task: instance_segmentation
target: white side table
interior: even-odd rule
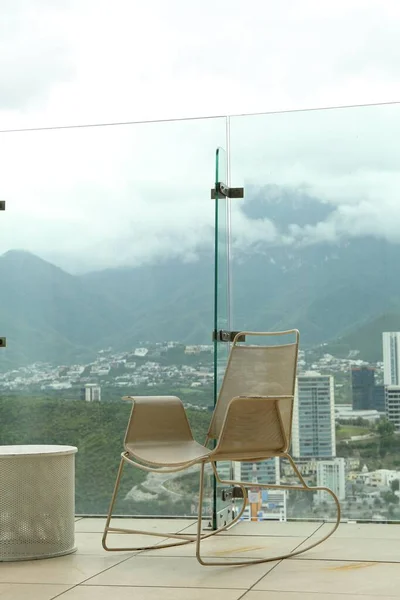
[[[51,445],[16,445],[14,446],[0,446],[0,561],[14,561],[53,557],[75,552],[75,459],[76,447]]]

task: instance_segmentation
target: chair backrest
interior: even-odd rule
[[[242,332],[237,335],[231,349],[225,373],[208,433],[208,439],[218,439],[225,417],[229,402],[236,396],[250,396],[294,396],[299,342],[299,333],[296,329],[282,332]],[[296,341],[280,345],[251,345],[239,342],[243,335],[247,338],[253,336],[265,336],[271,341],[281,336],[293,335]],[[292,417],[292,405],[286,417],[285,428],[290,436]]]
[[[130,444],[165,444],[173,442],[191,441],[193,439],[189,423],[181,401],[176,397],[167,397],[151,396],[141,397],[137,396],[135,397],[123,397],[125,399],[133,401],[132,411],[126,432],[124,441],[125,447]]]
[[[285,417],[281,410],[282,403],[292,403],[292,396],[281,396],[277,397],[270,396],[266,397],[237,397],[232,399],[229,404],[226,417],[215,449],[212,454],[215,460],[228,460],[256,462],[288,451],[289,445],[289,439],[284,424]]]

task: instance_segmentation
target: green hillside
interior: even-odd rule
[[[400,311],[381,315],[351,330],[345,335],[330,343],[324,347],[324,351],[339,357],[348,357],[350,350],[358,350],[360,358],[368,362],[377,362],[383,360],[382,353],[382,332],[387,331],[400,331]]]
[[[123,440],[131,409],[131,404],[126,402],[110,403],[90,403],[62,399],[9,396],[0,398],[0,445],[23,444],[61,444],[77,446],[78,450],[76,457],[76,514],[105,514],[108,509],[123,445]],[[124,500],[125,495],[131,488],[144,480],[146,473],[137,469],[127,467],[122,481],[118,504],[116,510],[122,514],[149,514],[151,507],[145,502],[137,502],[133,504]],[[189,411],[188,416],[196,439],[203,443],[211,414],[204,411]],[[153,510],[160,513],[179,510],[172,505],[168,508],[160,499],[153,502]],[[189,510],[187,506],[180,505],[180,511]]]

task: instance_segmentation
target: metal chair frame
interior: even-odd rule
[[[325,487],[309,486],[306,482],[288,451],[290,444],[290,435],[292,423],[296,369],[295,367],[291,384],[292,394],[288,395],[234,397],[229,401],[221,427],[216,426],[217,403],[203,449],[203,455],[193,459],[166,466],[158,466],[151,460],[146,461],[135,455],[134,451],[125,449],[121,454],[121,459],[103,534],[102,543],[104,549],[108,551],[140,551],[167,548],[195,543],[197,560],[204,566],[224,565],[229,566],[255,564],[280,560],[299,555],[317,546],[329,538],[336,530],[340,523],[341,513],[339,500],[332,490]],[[301,548],[281,555],[265,558],[235,561],[205,560],[201,553],[202,542],[235,525],[243,514],[248,496],[246,490],[255,487],[262,489],[274,489],[310,492],[327,492],[332,498],[337,510],[337,516],[330,530],[324,537]],[[185,470],[194,465],[200,465],[199,499],[197,521],[197,530],[196,534],[174,533],[158,533],[134,529],[110,527],[110,524],[125,463],[147,472],[158,473],[173,473]],[[252,457],[258,461],[276,456],[287,459],[300,483],[299,485],[256,484],[240,481],[223,479],[219,476],[216,465],[218,460],[236,460],[243,462],[253,462],[249,456],[228,456],[230,440],[225,443],[224,434],[232,431],[229,417],[235,409],[243,410],[245,403],[251,401],[256,407],[259,402],[266,407],[275,406],[282,446],[278,451],[267,450],[263,456]],[[211,465],[216,479],[220,484],[239,487],[243,495],[243,505],[232,521],[210,532],[202,533],[202,517],[204,490],[204,473],[206,464]],[[109,534],[140,534],[171,539],[176,541],[147,546],[131,547],[109,547],[107,539]],[[297,330],[272,333],[258,332],[239,332],[233,343],[233,349],[243,340],[243,336],[274,336],[292,333],[296,335],[295,365],[297,365],[299,334]],[[290,416],[285,428],[284,418],[279,407],[284,400],[291,402]],[[219,433],[217,446],[212,450],[207,449],[209,442],[216,437],[216,429]],[[125,440],[128,438],[130,424],[134,416],[134,405]],[[137,402],[153,401],[149,398],[136,398]],[[176,398],[169,398],[175,407],[180,400]],[[231,352],[226,371],[228,372],[232,356]],[[124,397],[127,399],[135,401],[134,397]],[[182,416],[188,425],[186,415]],[[228,443],[228,451],[223,447]]]

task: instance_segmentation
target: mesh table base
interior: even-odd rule
[[[76,448],[59,446],[0,446],[0,561],[24,560],[57,556],[75,551],[74,516],[75,474],[74,469]]]

